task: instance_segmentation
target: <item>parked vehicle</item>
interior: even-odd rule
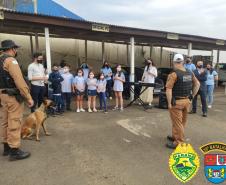
[[[219,81],[218,79],[219,86],[220,85],[224,82],[226,82],[226,63],[219,63],[218,66],[216,64],[215,69],[217,72],[217,67],[219,69],[218,74]]]
[[[158,68],[158,78],[162,80],[164,84],[165,87],[168,76],[173,70],[172,68],[168,68],[164,67],[166,68],[163,67],[162,68]]]

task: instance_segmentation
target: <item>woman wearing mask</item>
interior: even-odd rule
[[[213,69],[211,64],[207,64],[207,79],[206,83],[207,87],[207,100],[208,108],[212,108],[213,101],[213,97],[214,87],[215,81],[219,80],[218,79],[218,73]]]
[[[207,74],[206,70],[203,66],[203,61],[198,61],[197,64],[197,69],[193,71],[193,72],[195,76],[198,80],[200,83],[200,87],[198,92],[193,99],[192,104],[192,111],[189,113],[195,114],[197,110],[197,98],[199,94],[201,98],[202,109],[203,115],[201,116],[206,117],[207,117],[207,110],[206,93],[206,86]]]
[[[106,89],[106,94],[109,99],[112,99],[112,82],[113,84],[112,77],[112,70],[109,65],[107,61],[105,61],[101,69],[101,73],[103,73],[107,82]]]
[[[157,76],[157,69],[154,64],[152,59],[150,57],[146,62],[148,63],[146,64],[142,78],[142,82],[147,83],[155,83],[155,79]],[[153,100],[153,93],[154,87],[148,87],[146,91],[141,95],[141,98],[144,103],[149,104],[150,107]],[[142,87],[142,90],[140,91],[145,90],[143,89],[147,87]]]

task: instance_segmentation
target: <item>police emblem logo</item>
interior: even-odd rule
[[[226,178],[226,154],[208,154],[211,152],[221,151],[222,152],[226,152],[226,144],[217,142],[213,143],[210,143],[201,147],[201,151],[205,154],[204,157],[204,169],[205,175],[208,181],[215,184],[219,184],[224,182]]]
[[[190,75],[186,75],[184,76],[183,77],[183,82],[188,82],[192,81],[192,76]]]
[[[182,182],[185,183],[192,179],[195,176],[199,169],[200,165],[200,163],[198,155],[195,151],[190,144],[181,143],[183,144],[179,144],[175,150],[171,155],[169,159],[169,164],[170,170],[177,179]]]

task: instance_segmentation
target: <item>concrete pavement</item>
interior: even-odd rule
[[[48,137],[41,132],[41,142],[26,140],[23,141],[23,148],[29,150],[33,155],[27,160],[13,162],[9,162],[7,157],[0,156],[0,185],[177,185],[182,184],[169,172],[168,161],[172,150],[165,148],[166,137],[171,131],[171,124],[167,110],[164,110],[155,108],[146,112],[141,108],[134,105],[121,113],[110,111],[109,114],[99,113],[81,113],[69,112],[64,114],[64,116],[50,117],[47,121],[47,128],[53,135]],[[218,141],[226,143],[226,97],[223,93],[223,89],[216,91],[215,104],[208,114],[208,118],[201,117],[200,106],[197,115],[189,115],[189,120],[186,129],[186,136],[187,140],[193,147],[199,155],[201,160],[201,167],[197,175],[190,181],[186,184],[193,185],[207,185],[209,184],[204,175],[203,166],[203,155],[199,149],[200,146],[209,142]],[[0,151],[2,154],[2,147]]]

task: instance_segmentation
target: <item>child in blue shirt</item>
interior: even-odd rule
[[[89,74],[89,78],[87,79],[88,93],[88,112],[91,112],[89,113],[93,112],[97,112],[96,107],[96,103],[97,87],[97,80],[94,76],[94,72],[92,71],[90,71]],[[91,103],[93,106],[93,111],[91,109]]]
[[[85,112],[85,110],[83,108],[83,99],[85,91],[85,84],[86,86],[85,80],[83,75],[84,75],[83,71],[80,67],[77,71],[77,75],[74,79],[73,84],[73,92],[76,93],[77,98],[76,96],[77,111],[78,113],[81,112]]]
[[[114,89],[116,101],[116,105],[113,110],[118,110],[119,108],[119,102],[120,104],[120,111],[123,111],[123,99],[122,95],[123,89],[123,84],[125,81],[125,77],[122,71],[121,70],[121,65],[117,65],[116,68],[116,73],[113,78],[114,82],[113,91]]]
[[[112,70],[107,61],[105,61],[101,69],[101,73],[104,73],[105,78],[107,83],[106,88],[106,96],[110,99],[112,99],[112,83],[113,85],[112,76]]]
[[[71,100],[72,89],[73,81],[74,77],[73,76],[69,71],[70,71],[70,67],[69,65],[65,65],[63,68],[63,72],[62,75],[61,75],[64,80],[61,82],[62,88],[62,93],[64,101],[66,104],[66,110],[70,111],[72,109],[70,108]]]
[[[107,105],[106,101],[107,97],[106,96],[106,87],[107,81],[106,81],[104,73],[100,73],[99,78],[99,80],[97,82],[97,91],[99,96],[100,106],[100,110],[102,110],[102,102],[104,105],[104,113],[107,113],[107,107],[106,103]]]

